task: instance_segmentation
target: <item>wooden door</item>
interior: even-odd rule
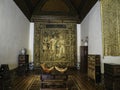
[[[80,49],[80,72],[85,73],[87,73],[88,61],[88,46],[81,46]]]

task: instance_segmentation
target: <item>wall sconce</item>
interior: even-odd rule
[[[81,41],[83,46],[88,46],[88,36],[86,36],[84,40],[83,38]]]

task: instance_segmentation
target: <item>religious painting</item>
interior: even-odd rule
[[[35,39],[34,52],[34,57],[36,66],[41,64],[42,63],[46,63],[50,65],[62,65],[73,66],[75,65],[76,55],[76,28],[75,24],[67,23],[69,24],[63,23],[65,24],[48,24],[37,22],[36,21],[35,28],[36,28],[35,30],[35,34],[34,41]]]

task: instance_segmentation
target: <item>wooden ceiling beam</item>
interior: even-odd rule
[[[82,21],[88,13],[93,6],[98,0],[81,0],[80,3],[81,4],[75,4],[78,6],[74,6],[76,5],[72,3],[74,1],[68,0],[63,0],[66,4],[70,10],[71,13],[68,13],[68,15],[73,14],[73,16],[78,17],[78,20],[79,18],[81,23]],[[38,0],[34,1],[30,0],[13,0],[25,15],[30,21],[33,14],[34,16],[34,11],[35,13],[38,9],[39,13],[41,9],[46,2],[48,0]],[[58,12],[57,16],[59,14]]]
[[[16,4],[21,10],[28,19],[29,21],[30,19],[32,15],[32,14],[29,9],[28,6],[27,6],[25,1],[23,0],[14,0],[14,1]]]
[[[30,0],[24,0],[31,13],[33,12],[33,6]]]
[[[81,9],[79,14],[81,15],[79,15],[80,21],[81,23],[85,17],[89,12],[91,9],[95,4],[98,0],[86,0],[86,2],[82,8]]]
[[[72,13],[77,16],[79,16],[78,13],[77,9],[75,7],[72,3],[71,0],[63,0],[69,8]]]

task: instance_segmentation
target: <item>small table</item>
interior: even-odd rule
[[[41,75],[40,80],[41,78],[41,88],[43,89],[47,88],[52,89],[56,89],[57,90],[61,88],[62,88],[62,90],[66,89],[68,85],[67,86],[68,78],[69,74],[67,73],[54,72],[48,73],[43,72]]]

